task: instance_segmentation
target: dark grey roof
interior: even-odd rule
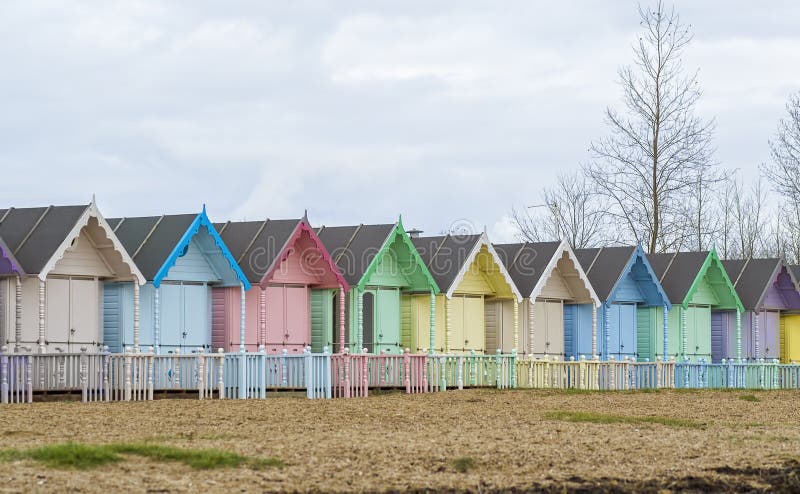
[[[445,292],[450,290],[465,262],[481,237],[480,233],[474,235],[453,235],[413,238],[412,241],[438,286]]]
[[[683,302],[709,253],[707,250],[702,252],[687,252],[656,254],[648,254],[648,259],[656,275],[661,281],[662,286],[672,304],[679,304]]]
[[[530,296],[548,264],[556,253],[561,242],[537,242],[535,243],[494,244],[494,247],[518,289],[523,297]]]
[[[622,246],[618,247],[611,247],[584,249],[577,249],[575,253],[595,292],[601,301],[607,301],[614,287],[619,279],[623,276],[624,270],[636,248],[629,246]]]
[[[731,282],[735,284],[741,273],[747,261],[743,259],[727,259],[721,261],[728,275],[731,280]]]
[[[800,280],[800,265],[789,265],[788,268],[789,269],[796,280]]]
[[[732,281],[735,285],[736,291],[743,305],[746,310],[756,310],[763,295],[773,283],[782,263],[781,259],[773,258],[762,258],[764,259],[736,260],[729,260],[723,261],[723,265]],[[729,270],[729,265],[733,270]]]
[[[183,214],[179,215],[166,215],[159,217],[144,217],[114,218],[107,220],[117,236],[143,275],[148,281],[152,281],[196,218],[197,214]]]
[[[214,224],[220,235],[250,282],[254,284],[259,283],[281,253],[292,234],[303,220],[299,219],[277,220],[268,219],[263,221],[231,222]]]
[[[365,273],[371,262],[380,250],[396,226],[395,224],[381,224],[376,225],[339,226],[335,227],[320,227],[316,232],[326,249],[331,255],[345,279],[352,286],[357,285]]]
[[[88,205],[78,205],[74,206],[56,206],[33,208],[20,208],[0,209],[0,233],[24,271],[28,274],[37,274],[41,271],[76,224],[78,220],[87,209]]]

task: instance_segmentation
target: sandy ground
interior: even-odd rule
[[[70,441],[92,443],[151,441],[183,447],[219,448],[252,456],[281,458],[287,466],[259,471],[243,468],[197,471],[181,464],[161,464],[136,457],[88,471],[52,470],[30,460],[0,463],[0,492],[176,492],[369,491],[442,490],[486,492],[496,490],[534,491],[625,492],[684,490],[761,490],[793,492],[800,490],[800,392],[750,392],[568,393],[521,390],[514,391],[474,390],[410,396],[391,393],[364,399],[313,401],[288,396],[260,401],[163,400],[146,403],[41,403],[0,407],[0,434],[3,448],[21,448]],[[588,411],[638,417],[654,416],[687,419],[705,424],[699,427],[620,423],[613,424],[577,423],[547,417],[553,411]],[[475,465],[464,474],[455,470],[454,459],[472,457]],[[740,395],[756,395],[761,402],[743,401]]]

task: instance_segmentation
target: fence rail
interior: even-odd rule
[[[588,360],[584,359],[564,361],[549,358],[518,360],[516,364],[518,386],[525,388],[548,389],[620,390],[668,388],[674,387],[674,379],[675,365],[673,361],[637,362],[630,360],[614,361]]]

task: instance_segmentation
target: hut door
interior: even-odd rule
[[[308,314],[309,314],[308,299],[308,292],[306,286],[287,286],[285,289],[286,303],[285,320],[285,326],[284,345],[289,353],[302,353],[305,347],[310,344],[310,336]]]
[[[204,348],[207,346],[210,334],[208,330],[208,310],[209,306],[208,293],[205,285],[201,284],[182,284],[183,320],[183,344],[190,346],[192,351],[196,350],[200,347]]]
[[[563,356],[565,351],[563,311],[563,302],[559,301],[549,301],[544,303],[546,314],[545,318],[547,329],[546,352],[552,355],[558,355]]]
[[[484,302],[483,297],[468,296],[464,298],[464,338],[461,345],[464,351],[474,350],[478,353],[482,353],[486,351],[485,346],[485,329]],[[460,343],[456,342],[457,346]]]
[[[636,352],[635,334],[636,330],[636,304],[619,304],[619,357],[623,358],[627,356],[631,357],[635,356]]]
[[[99,290],[98,281],[94,279],[78,278],[48,278],[46,288],[46,338],[49,343],[68,352],[78,352],[82,346],[89,348],[99,345],[100,336],[99,329]]]
[[[381,289],[375,291],[375,340],[376,346],[374,350],[377,353],[384,351],[387,353],[401,353],[400,346],[400,294],[398,289]]]
[[[721,361],[721,359],[730,357],[729,353],[728,336],[728,313],[720,311],[713,311],[711,317],[712,355],[712,361],[717,362]]]
[[[374,334],[375,318],[374,312],[375,298],[373,292],[367,291],[363,293],[362,315],[363,313],[363,344],[368,353],[373,353],[375,348]]]
[[[769,359],[776,359],[780,358],[779,332],[780,322],[780,312],[776,311],[763,311],[760,323],[759,333],[763,339],[763,345],[760,345],[761,357]]]

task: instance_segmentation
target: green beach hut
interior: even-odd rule
[[[733,310],[741,313],[744,309],[735,289],[715,250],[701,252],[686,252],[655,254],[648,255],[649,262],[673,305],[664,319],[664,309],[660,306],[639,308],[637,330],[639,360],[663,358],[665,343],[667,348],[667,358],[674,358],[678,361],[689,360],[694,362],[702,360],[710,364],[712,352],[712,310]]]

